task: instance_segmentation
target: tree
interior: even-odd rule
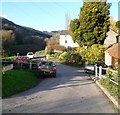
[[[113,17],[111,15],[110,17],[110,29],[116,32],[117,34],[118,31],[118,27],[117,29],[116,23]]]
[[[58,41],[57,43],[56,39],[50,38],[52,39],[46,38],[45,41],[47,45],[45,49],[45,53],[47,54],[51,54],[49,55],[54,54],[54,46],[58,45]]]
[[[8,56],[10,53],[9,48],[14,45],[16,44],[15,35],[13,31],[11,30],[0,30],[0,36],[1,34],[0,38],[0,42],[1,46],[0,47],[1,51],[0,52],[2,52],[3,57],[6,56]]]
[[[120,20],[116,22],[116,27],[118,28],[118,32],[120,35]]]
[[[52,39],[56,41],[57,43],[58,44],[59,44],[60,34],[59,33],[55,33],[54,35],[53,33]]]
[[[106,39],[106,34],[109,30],[110,23],[109,18],[110,10],[109,12],[110,5],[109,3],[103,2],[84,2],[84,4],[82,8],[81,9],[79,19],[78,19],[80,23],[78,23],[78,26],[80,27],[75,26],[76,23],[73,23],[77,21],[71,21],[71,25],[70,28],[72,35],[73,39],[75,35],[76,38],[76,42],[77,41],[79,45],[85,45],[90,46],[94,44],[103,44],[104,42],[105,37]],[[72,31],[74,27],[76,27],[78,28],[73,31]],[[77,33],[74,33],[75,32]]]
[[[116,22],[116,27],[120,28],[120,20]]]
[[[55,39],[50,39],[46,38],[45,41],[47,44],[47,46],[54,46],[58,44]]]
[[[79,19],[73,19],[72,21],[71,19],[70,26],[70,30],[73,41],[80,42],[78,41],[79,39],[79,31],[80,23]]]
[[[84,55],[80,54],[85,57],[82,58],[84,58],[86,62],[100,62],[98,61],[103,62],[104,62],[104,53],[107,48],[105,45],[96,44],[92,45],[92,46],[88,48],[83,52],[81,52],[85,54]]]
[[[2,44],[3,48],[8,48],[10,46],[15,44],[16,43],[15,39],[15,35],[13,31],[11,30],[0,30],[0,35],[1,35],[0,39],[2,40]]]

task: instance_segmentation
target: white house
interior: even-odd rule
[[[105,52],[105,63],[106,65],[114,67],[115,66],[115,62],[116,63],[120,64],[120,35],[119,35],[113,31],[111,30],[106,34],[108,35],[105,40],[104,43],[105,44],[109,46],[112,46],[108,48]]]
[[[66,47],[66,48],[70,46],[70,47],[74,48],[75,47],[79,47],[78,43],[73,41],[69,31],[67,30],[62,30],[60,33],[60,37],[59,44]]]
[[[116,37],[119,35],[117,33],[110,29],[107,33],[107,36],[104,42],[104,44],[108,45],[108,46],[118,42],[119,41]]]
[[[109,66],[115,67],[116,65],[120,65],[120,42],[113,44],[112,47],[111,47],[105,51],[105,64]]]

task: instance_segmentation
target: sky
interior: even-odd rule
[[[68,14],[70,19],[74,19],[79,17],[80,9],[83,5],[83,4],[82,0],[81,2],[37,2],[39,1],[31,2],[15,2],[5,1],[7,2],[2,2],[1,6],[0,15],[15,23],[16,24],[23,26],[34,28],[34,29],[42,31],[50,31],[61,30],[65,29],[65,23],[66,21],[65,14]],[[109,0],[112,5],[110,9],[110,15],[112,15],[117,22],[118,19],[118,2],[116,1],[113,2]]]

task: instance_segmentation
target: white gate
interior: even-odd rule
[[[98,78],[107,78],[105,73],[104,75],[102,74],[105,69],[106,72],[107,69],[106,68],[102,68],[102,66],[97,67],[95,64],[95,77]],[[110,78],[109,79],[110,81],[117,85],[119,84],[114,80]],[[113,72],[118,72],[111,69],[110,71]]]

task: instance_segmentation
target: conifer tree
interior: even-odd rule
[[[72,34],[71,34],[73,38],[77,41],[79,45],[85,45],[90,46],[94,44],[103,44],[104,42],[105,37],[106,39],[106,34],[109,30],[110,22],[109,17],[110,19],[109,15],[110,13],[109,8],[110,10],[110,4],[105,2],[84,2],[83,7],[82,7],[80,12],[79,19],[76,20],[79,20],[79,24],[75,26],[78,28],[77,29],[73,31],[72,28],[73,28],[72,25],[74,26],[76,25],[72,24],[75,21],[73,20],[71,21],[70,30]],[[76,36],[76,40],[75,38]]]

